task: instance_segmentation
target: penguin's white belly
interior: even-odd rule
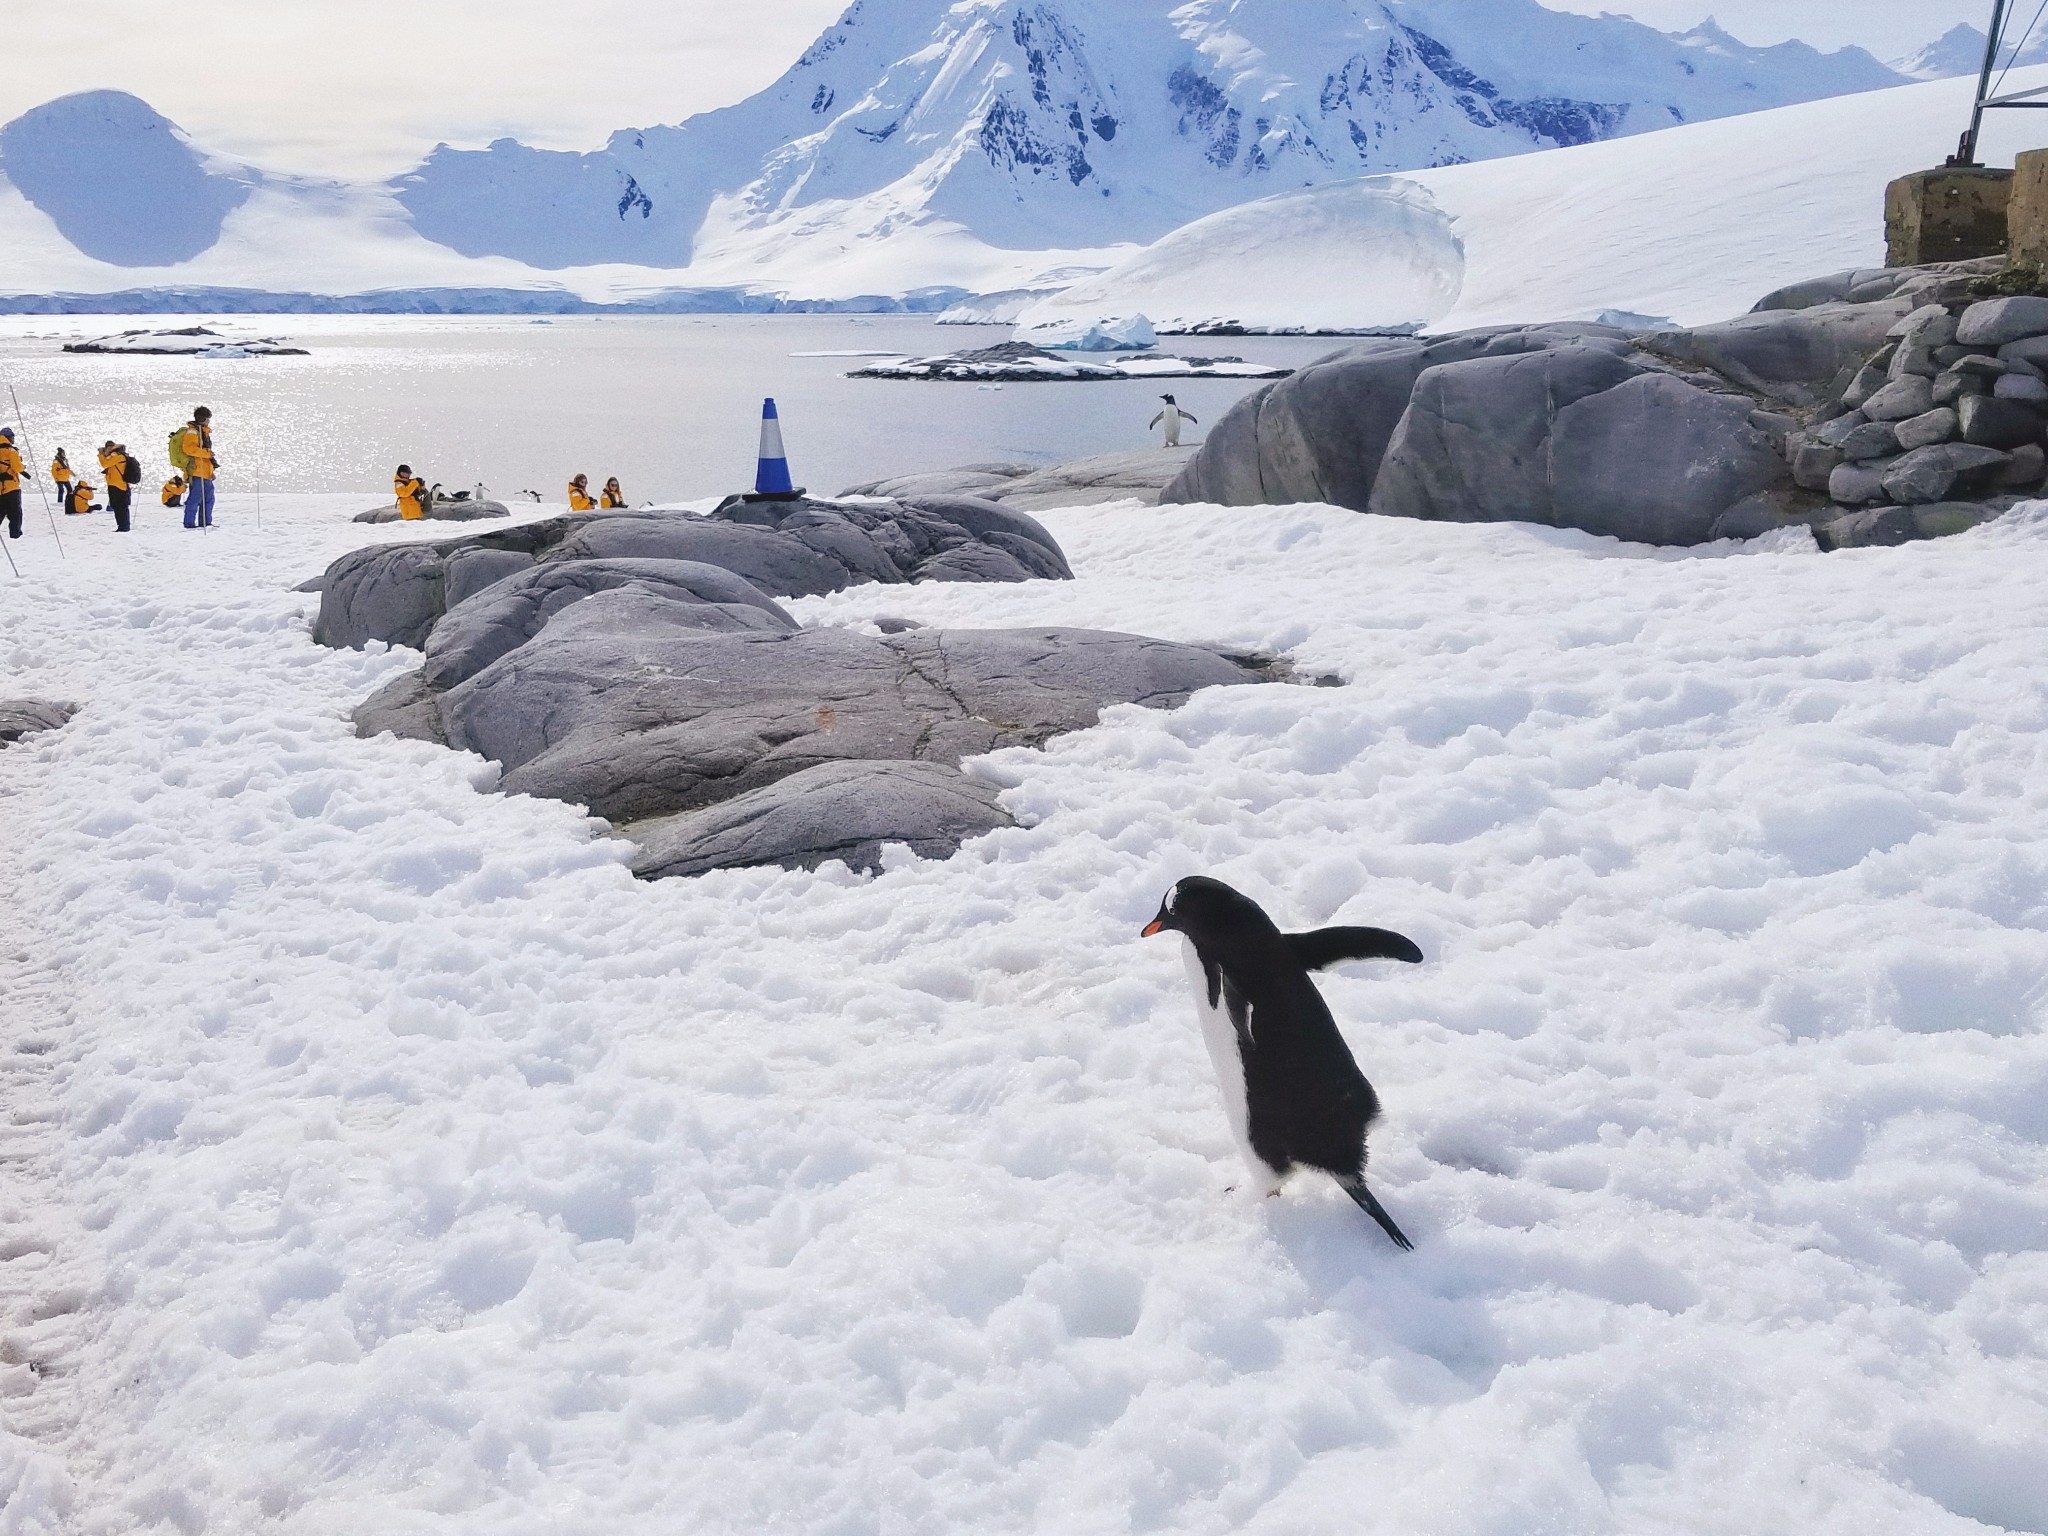
[[[1212,1007],[1206,970],[1193,944],[1182,938],[1183,958],[1193,990],[1197,1017],[1221,1093],[1227,1122],[1249,1168],[1269,1189],[1278,1187],[1284,1177],[1255,1152],[1249,1134],[1249,1111],[1246,1078],[1235,1025],[1229,1014],[1220,988]]]

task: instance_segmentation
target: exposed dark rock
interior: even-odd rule
[[[1988,299],[1970,305],[1961,317],[1956,339],[1961,345],[1998,347],[2025,338],[2048,335],[2048,298],[2023,295]]]
[[[0,699],[0,746],[11,745],[30,735],[60,728],[78,712],[79,706],[68,702],[21,699]]]
[[[1903,505],[1928,504],[1949,500],[1953,494],[1963,496],[1996,490],[2010,461],[2006,454],[1993,449],[1962,443],[1921,448],[1891,461],[1883,476],[1883,489],[1891,501]]]
[[[1950,502],[1910,507],[1873,508],[1844,515],[1815,529],[1815,537],[1825,550],[1876,547],[1887,547],[1964,532],[2001,514],[2009,503]]]
[[[825,762],[717,805],[682,814],[639,821],[624,830],[642,849],[632,864],[635,873],[647,879],[701,874],[714,869],[770,865],[808,869],[836,859],[863,873],[879,868],[884,845],[900,842],[922,857],[946,858],[968,839],[1015,823],[996,803],[996,789],[965,776],[956,768],[933,762]]]
[[[446,746],[447,740],[441,721],[437,693],[427,685],[422,673],[416,671],[404,674],[387,684],[354,710],[351,717],[358,737],[370,738],[387,732],[402,739],[423,740]]]
[[[1960,435],[1965,442],[1994,449],[2008,450],[2043,441],[2043,419],[2040,413],[2022,403],[1980,395],[1961,397],[1957,403]]]
[[[1894,455],[1901,451],[1901,440],[1896,429],[1887,421],[1872,421],[1845,435],[1840,444],[1840,452],[1844,460],[1854,463]]]

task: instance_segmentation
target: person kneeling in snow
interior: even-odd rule
[[[421,520],[425,517],[428,495],[426,483],[414,473],[409,465],[400,464],[395,471],[394,489],[401,520]]]
[[[95,487],[80,476],[71,482],[68,503],[65,509],[67,515],[84,515],[100,509],[94,503]]]
[[[1165,402],[1162,410],[1150,423],[1150,427],[1159,427],[1163,422],[1165,429],[1164,447],[1173,448],[1180,446],[1180,432],[1183,421],[1198,424],[1197,418],[1179,408],[1172,393],[1159,397]]]
[[[181,474],[174,473],[163,485],[160,495],[161,504],[165,507],[175,507],[181,505],[186,489],[186,481]]]

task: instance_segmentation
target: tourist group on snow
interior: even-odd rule
[[[159,491],[162,506],[183,508],[183,526],[189,529],[210,527],[213,521],[214,485],[218,459],[212,444],[209,407],[197,406],[188,421],[169,435],[167,446],[172,472]],[[97,452],[102,480],[118,532],[130,532],[131,494],[144,478],[145,468],[124,443],[109,438]],[[24,463],[14,427],[0,427],[0,517],[10,538],[21,538],[23,483],[34,476]],[[59,507],[67,515],[81,515],[103,509],[95,500],[99,489],[73,467],[64,448],[59,446],[48,469]]]

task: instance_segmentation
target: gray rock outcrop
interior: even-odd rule
[[[533,640],[441,695],[447,739],[503,765],[506,789],[589,805],[598,814],[626,823],[726,800],[825,761],[860,760],[958,763],[966,756],[1010,746],[1037,745],[1060,733],[1087,727],[1112,702],[1171,707],[1200,687],[1265,680],[1255,669],[1209,650],[1126,635],[1082,630],[970,631],[921,629],[876,637],[845,630],[659,632],[642,623],[618,624],[591,599],[541,630]]]
[[[60,728],[78,712],[79,705],[66,702],[23,699],[0,699],[0,747],[15,744],[27,736]]]
[[[1976,298],[1980,284],[2005,266],[1996,260],[1837,274],[1779,291],[1746,316],[1713,325],[1632,332],[1581,323],[1360,342],[1248,395],[1219,421],[1162,501],[1254,505],[1317,501],[1379,514],[1448,521],[1523,520],[1649,543],[1686,545],[1802,521],[1817,530],[1866,505],[1930,505],[2040,484],[2037,453],[2048,441],[2048,297]]]
[[[643,846],[637,869],[653,877],[752,863],[804,867],[834,857],[871,869],[888,842],[936,856],[1009,821],[990,790],[959,773],[964,757],[1089,726],[1113,702],[1170,707],[1204,686],[1276,681],[1269,665],[1195,646],[1088,630],[940,630],[893,622],[879,636],[838,628],[804,629],[750,578],[765,573],[789,592],[831,591],[857,580],[1009,580],[1068,573],[1057,544],[1029,517],[982,499],[929,495],[866,503],[733,503],[710,519],[641,514],[558,518],[451,542],[386,546],[337,560],[324,578],[318,639],[335,646],[377,639],[424,649],[422,669],[393,680],[354,712],[359,735],[389,733],[474,751],[501,765],[504,789],[586,804]]]
[[[968,839],[1016,823],[997,803],[997,790],[937,763],[857,762],[822,763],[715,806],[640,823],[633,831],[641,852],[632,863],[635,874],[648,879],[701,874],[714,869],[765,866],[808,869],[836,859],[863,873],[880,867],[884,845],[899,842],[924,857],[947,857]]]
[[[591,560],[669,560],[715,566],[735,574],[769,596],[820,595],[858,582],[999,581],[1070,578],[1071,571],[1051,534],[1027,514],[968,496],[927,495],[884,502],[830,502],[810,498],[778,503],[748,503],[735,498],[708,517],[658,512],[572,514],[453,540],[366,548],[341,557],[326,570],[314,635],[323,644],[356,649],[372,639],[418,648],[444,612],[482,589],[532,565]]]

